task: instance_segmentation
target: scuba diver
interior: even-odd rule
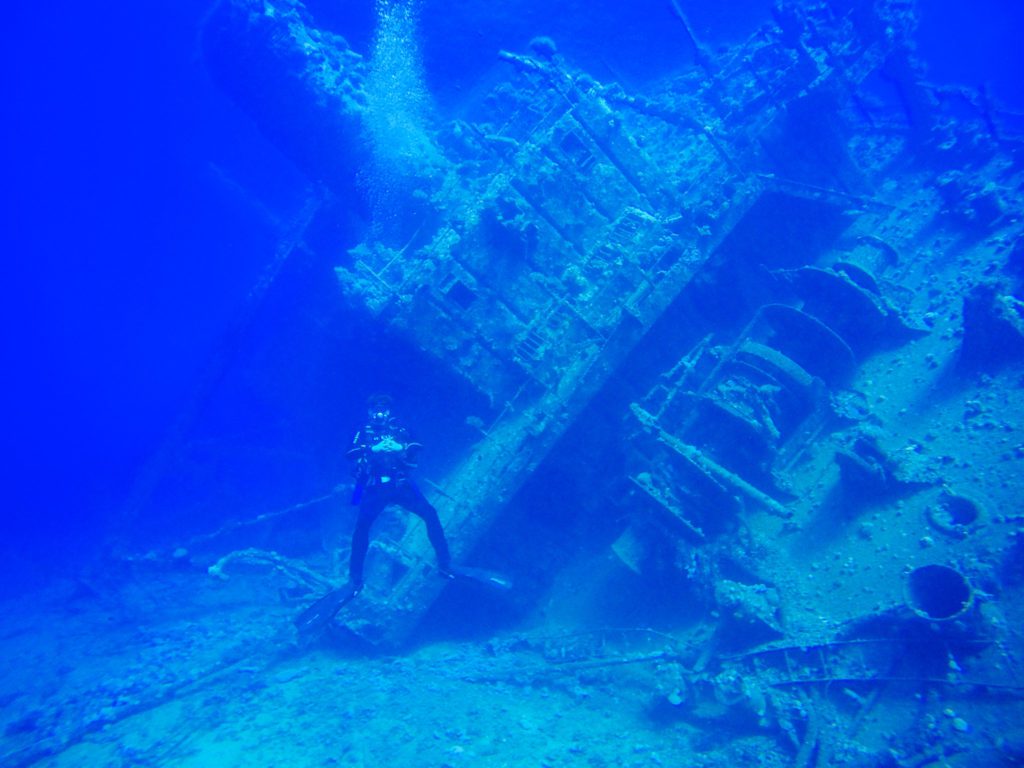
[[[410,440],[407,431],[391,415],[391,398],[386,395],[373,395],[368,401],[368,422],[356,435],[346,456],[355,462],[354,473],[356,484],[353,501],[359,508],[356,525],[352,538],[350,561],[350,584],[355,597],[363,588],[363,568],[372,525],[383,510],[390,505],[402,506],[424,520],[429,540],[435,552],[440,574],[447,578],[454,578],[448,546],[437,512],[410,478],[421,444]]]
[[[391,398],[386,395],[375,395],[368,399],[368,422],[356,435],[346,456],[354,462],[355,486],[351,502],[358,507],[358,516],[352,538],[348,584],[326,594],[301,613],[294,621],[300,636],[311,637],[329,625],[339,610],[353,600],[363,590],[363,571],[372,526],[383,510],[392,505],[404,507],[423,520],[437,559],[439,575],[447,579],[460,579],[503,590],[511,589],[512,583],[502,575],[477,568],[453,567],[446,539],[437,512],[410,478],[421,444],[410,439],[407,432],[391,415]]]

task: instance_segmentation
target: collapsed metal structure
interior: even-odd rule
[[[764,511],[780,518],[794,517],[792,480],[785,473],[830,433],[866,419],[867,407],[850,401],[859,365],[875,353],[922,336],[929,330],[900,304],[907,291],[898,282],[916,267],[897,254],[902,243],[920,236],[906,221],[915,197],[885,181],[883,173],[908,152],[925,159],[957,143],[956,126],[942,125],[936,99],[914,74],[909,41],[915,18],[907,3],[848,2],[776,9],[775,24],[715,58],[698,46],[698,65],[648,93],[635,95],[574,70],[542,39],[529,55],[502,52],[503,80],[459,119],[432,128],[404,170],[410,223],[399,247],[373,235],[343,259],[337,275],[346,297],[404,334],[484,395],[495,411],[477,420],[482,437],[440,487],[438,506],[457,553],[468,552],[594,397],[674,305],[708,316],[670,334],[679,358],[638,402],[624,404],[637,468],[629,473],[636,530],[657,519],[662,532],[701,544],[731,515]],[[365,129],[367,65],[342,39],[317,29],[300,3],[227,3],[210,22],[208,50],[227,37],[252,54],[245,77],[230,78],[232,62],[214,58],[213,68],[291,155],[338,187],[373,157]],[[393,643],[406,636],[439,587],[422,576],[423,544],[412,534],[380,549],[378,585],[360,620],[375,640]],[[852,435],[835,455],[845,480],[891,482],[885,458],[869,436]],[[276,99],[250,90],[255,71],[292,95],[287,122]],[[335,139],[334,168],[323,167],[317,136]],[[298,132],[322,118],[312,141]]]
[[[373,235],[339,259],[338,280],[347,300],[405,336],[482,395],[492,411],[464,414],[481,436],[431,493],[457,558],[469,555],[516,504],[517,492],[588,417],[587,408],[614,380],[635,397],[605,399],[621,411],[624,465],[579,467],[596,500],[580,499],[581,515],[616,513],[626,521],[612,548],[620,563],[643,579],[669,571],[687,583],[687,598],[706,605],[711,631],[696,670],[722,665],[693,689],[744,671],[769,669],[766,687],[804,686],[828,680],[937,679],[935,668],[905,672],[897,638],[919,623],[941,625],[939,654],[975,655],[996,641],[973,596],[980,572],[958,546],[977,530],[984,505],[964,472],[907,413],[925,410],[938,373],[977,362],[994,337],[1009,350],[1020,349],[1021,323],[1010,286],[1021,266],[1016,218],[1019,142],[998,116],[970,104],[968,118],[951,119],[951,94],[924,84],[912,58],[913,4],[894,0],[779,5],[772,25],[716,56],[697,45],[694,68],[638,93],[598,81],[560,58],[550,40],[538,39],[527,53],[501,52],[499,83],[465,107],[463,117],[429,127],[403,170],[405,224],[387,237]],[[367,139],[367,63],[340,38],[322,30],[296,0],[233,0],[211,17],[207,49],[226,39],[251,53],[244,66],[211,52],[212,69],[285,151],[339,194],[351,193],[353,170],[375,161]],[[366,593],[345,612],[346,627],[374,645],[397,646],[407,639],[444,587],[430,574],[430,549],[414,520],[403,533],[374,542]],[[959,266],[941,251],[986,238],[1002,262],[997,284],[971,294],[960,329],[950,329],[963,288]],[[925,514],[938,541],[907,522]],[[253,69],[274,87],[252,90]],[[281,92],[287,92],[288,120],[281,117]]]

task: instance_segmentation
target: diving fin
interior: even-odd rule
[[[359,592],[353,585],[349,584],[337,589],[330,591],[307,608],[298,616],[294,620],[294,624],[300,635],[310,636],[318,633],[324,629],[341,609],[355,598]]]

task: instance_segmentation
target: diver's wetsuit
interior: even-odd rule
[[[357,433],[346,456],[356,461],[355,473],[357,482],[362,488],[357,522],[352,538],[350,561],[350,579],[353,585],[361,587],[363,579],[363,568],[368,547],[370,530],[377,517],[388,505],[400,505],[420,517],[426,525],[429,539],[434,549],[440,569],[446,573],[450,568],[450,555],[444,533],[436,511],[408,476],[415,465],[410,454],[420,447],[418,443],[410,442],[406,432],[394,419],[389,418],[383,423],[370,423]]]

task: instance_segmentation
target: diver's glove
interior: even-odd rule
[[[390,436],[384,438],[370,448],[371,452],[378,453],[397,453],[405,450],[405,446],[400,443]]]

